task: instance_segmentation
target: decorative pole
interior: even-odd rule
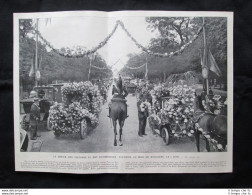
[[[148,79],[148,56],[146,54],[146,67],[145,78],[147,82]]]
[[[92,56],[90,54],[89,61],[90,63],[88,75],[88,81],[90,81],[91,68],[92,64]]]
[[[209,95],[209,87],[208,72],[208,63],[207,65],[208,60],[207,43],[206,38],[205,23],[205,19],[203,16],[203,43],[204,47],[203,62],[203,67],[202,72],[204,80],[205,78],[206,90],[206,94]]]
[[[209,85],[208,74],[209,76],[208,67],[208,54],[207,50],[208,51],[206,38],[205,23],[205,19],[203,16],[203,41],[204,49],[203,58],[203,62],[202,75],[205,81],[206,93],[205,99],[206,101],[206,109],[207,111],[211,110],[209,108],[209,97],[208,99],[209,91]],[[204,83],[203,84],[204,86]]]
[[[38,23],[39,19],[36,19],[36,32],[37,30],[36,37],[36,41],[35,56],[35,86],[38,86],[38,82],[36,74],[37,73],[38,65]]]

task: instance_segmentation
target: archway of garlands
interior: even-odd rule
[[[122,29],[126,34],[134,43],[134,44],[144,52],[151,56],[162,57],[170,57],[181,54],[184,50],[198,38],[204,27],[204,25],[198,29],[197,33],[194,35],[192,39],[185,44],[181,46],[178,50],[168,53],[163,53],[153,52],[149,49],[140,44],[131,34],[127,29],[122,21],[118,20],[115,25],[112,31],[111,31],[107,37],[105,37],[103,41],[101,41],[98,45],[93,48],[89,50],[83,51],[81,52],[73,51],[70,53],[65,52],[65,53],[60,50],[55,48],[50,42],[46,40],[38,30],[38,29],[33,28],[32,33],[39,37],[50,49],[59,55],[68,58],[78,58],[87,57],[87,56],[91,58],[92,54],[96,53],[97,51],[107,44],[110,39],[115,33],[120,26]],[[133,67],[125,66],[126,68],[134,70],[137,69],[141,69],[139,68],[145,67],[145,77],[149,78],[148,77],[148,69],[147,60],[146,58],[146,63],[138,67]],[[88,81],[90,76],[91,68],[102,70],[108,69],[108,67],[98,67],[94,65],[93,66],[90,59],[90,61]],[[115,65],[118,61],[117,62],[112,65]]]

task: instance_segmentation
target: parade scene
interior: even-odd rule
[[[74,17],[70,18],[43,18],[19,19],[19,63],[20,151],[25,152],[91,153],[153,153],[186,152],[226,152],[228,131],[227,124],[227,89],[227,19],[222,17],[150,17],[112,18],[108,21],[102,18]]]

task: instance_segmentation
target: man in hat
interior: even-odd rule
[[[38,124],[40,120],[40,113],[39,100],[36,96],[34,99],[34,102],[31,107],[30,120],[30,124],[31,136],[31,140],[36,140],[37,136],[38,137],[37,133],[38,129]]]
[[[142,93],[139,97],[139,101],[137,102],[138,114],[139,124],[139,128],[138,135],[141,137],[143,137],[143,135],[148,135],[145,132],[146,125],[147,121],[148,114],[148,110],[144,108],[141,107],[142,103],[146,101],[146,99]]]

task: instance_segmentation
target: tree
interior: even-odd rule
[[[19,30],[20,34],[19,32],[20,41],[22,41],[27,35],[27,34],[31,32],[33,28],[32,27],[32,19],[20,19],[19,22]]]
[[[86,81],[88,77],[89,61],[89,57],[77,58],[67,58],[59,55],[53,51],[49,51],[46,47],[46,45],[38,41],[38,56],[40,60],[40,65],[39,69],[41,74],[41,78],[38,85],[46,85],[51,83],[55,80],[74,81]],[[29,77],[29,73],[32,65],[35,51],[35,40],[31,37],[25,36],[20,44],[19,53],[19,62],[20,82],[24,87],[24,91],[29,91],[33,88],[34,84],[34,75],[31,77]],[[99,71],[92,69],[93,78],[100,78],[111,77],[112,73],[111,69],[103,71]],[[97,55],[96,59],[91,63],[98,67],[107,67],[107,65],[100,55]],[[66,47],[59,50],[66,51],[71,49]]]
[[[198,28],[197,20],[196,22],[193,18],[185,17],[148,17],[147,16],[146,21],[148,24],[148,28],[152,31],[158,31],[160,35],[160,36],[155,39],[152,40],[152,44],[154,45],[159,42],[160,46],[165,47],[165,48],[169,46],[173,49],[177,47],[181,46],[188,42],[196,32]]]
[[[186,43],[191,40],[191,39],[202,25],[202,18],[198,17],[192,18],[150,17],[152,18],[145,18],[148,24],[148,29],[150,30],[159,32],[159,35],[151,40],[149,44],[149,49],[154,52],[165,53],[173,52],[181,47],[182,43]],[[183,53],[177,56],[160,58],[153,56],[148,56],[148,61],[149,77],[158,78],[165,73],[168,77],[171,74],[182,73],[188,71],[195,71],[201,74],[200,53],[200,49],[203,49],[202,38],[202,33],[189,47],[185,49]],[[223,74],[222,79],[226,80],[227,60],[227,22],[226,18],[217,18],[209,17],[205,19],[205,24],[208,47],[211,51],[214,57]],[[128,56],[130,58],[127,65],[132,66],[139,66],[146,58],[144,54],[140,54],[137,56],[132,54]],[[125,68],[120,72],[131,75],[144,75],[145,69],[134,71]],[[213,73],[209,76],[212,77]]]

